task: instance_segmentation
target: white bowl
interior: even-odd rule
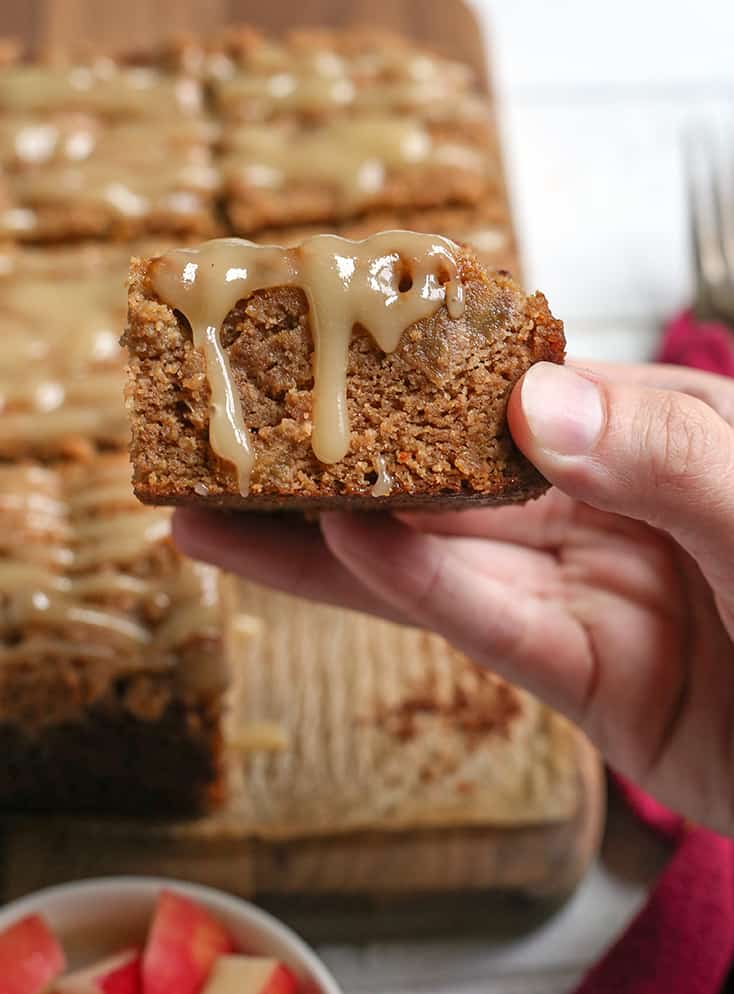
[[[28,914],[41,914],[63,943],[72,968],[103,957],[129,945],[142,943],[159,893],[164,888],[176,891],[200,903],[209,910],[228,928],[239,947],[246,952],[275,957],[289,966],[313,994],[342,994],[340,987],[312,949],[288,927],[266,912],[246,901],[207,887],[170,879],[120,876],[69,883],[39,891],[9,904],[0,911],[0,931]]]

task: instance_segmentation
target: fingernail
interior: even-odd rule
[[[578,456],[589,452],[594,446],[601,433],[604,422],[604,411],[600,391],[596,383],[569,368],[550,363],[544,362],[532,366],[523,379],[520,400],[530,431],[537,445],[545,450],[566,456]]]

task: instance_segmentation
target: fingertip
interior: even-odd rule
[[[534,365],[527,371],[511,397],[513,436],[521,450],[537,464],[539,459],[544,463],[587,456],[592,453],[605,428],[606,414],[603,392],[598,378],[577,369],[548,362],[542,362]]]
[[[510,395],[507,408],[507,416],[509,428],[514,442],[525,455],[529,457],[532,446],[530,433],[522,402],[522,392],[527,372],[515,384]]]

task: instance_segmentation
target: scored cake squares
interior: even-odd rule
[[[0,366],[0,807],[102,812],[99,818],[24,819],[5,866],[17,884],[26,871],[48,884],[53,862],[65,880],[73,872],[193,871],[212,883],[259,890],[334,893],[450,890],[486,886],[562,889],[577,879],[588,852],[579,842],[590,780],[580,773],[590,746],[547,708],[456,654],[436,637],[252,589],[238,605],[248,648],[229,658],[233,613],[223,581],[178,556],[168,540],[168,512],[139,506],[129,488],[119,331],[129,255],[152,260],[174,239],[180,246],[221,229],[292,253],[230,245],[225,315],[219,288],[205,287],[221,321],[191,305],[205,280],[180,299],[176,265],[201,264],[202,254],[135,263],[127,344],[138,494],[148,500],[228,503],[236,507],[386,506],[519,499],[540,493],[545,484],[511,445],[503,410],[512,384],[531,362],[564,354],[561,323],[553,320],[540,296],[526,297],[506,275],[489,275],[472,254],[437,236],[371,242],[371,249],[316,238],[331,233],[348,240],[400,227],[430,236],[435,231],[473,249],[489,269],[518,269],[492,106],[468,68],[373,30],[301,31],[276,41],[246,28],[143,57],[20,58],[0,71],[0,235],[17,243],[59,243],[59,249],[17,248],[0,256],[0,328],[10,345]],[[337,331],[324,328],[323,288],[335,266],[344,291],[351,264],[362,289],[343,298]],[[232,414],[210,438],[212,403],[224,398]],[[163,246],[109,242],[161,232]],[[261,287],[246,285],[244,258],[265,278]],[[219,802],[209,818],[169,819]],[[329,359],[314,381],[315,338]],[[164,818],[109,819],[103,812],[126,812]]]
[[[553,318],[542,295],[526,296],[507,275],[486,272],[471,252],[440,236],[398,231],[377,233],[358,243],[330,235],[314,236],[291,250],[228,239],[132,263],[128,323],[123,339],[129,353],[127,404],[132,426],[131,453],[136,494],[145,502],[161,504],[194,503],[244,508],[320,508],[344,504],[363,508],[522,501],[544,492],[545,482],[514,446],[506,424],[506,405],[513,385],[536,360],[563,361],[565,344],[561,322]]]
[[[386,112],[352,117],[341,117],[314,126],[280,122],[223,129],[222,180],[230,225],[237,234],[246,235],[265,226],[313,222],[327,224],[376,210],[399,209],[406,204],[419,208],[475,204],[496,193],[500,175],[488,148],[490,138],[479,129],[427,124],[409,116]]]
[[[221,721],[228,678],[225,653],[227,619],[224,594],[216,570],[182,559],[169,540],[169,512],[142,507],[130,491],[128,459],[120,453],[49,467],[27,462],[0,464],[0,748],[4,759],[0,771],[0,808],[22,810],[181,811],[203,808],[221,797]]]
[[[248,27],[228,29],[210,39],[193,59],[209,83],[216,111],[229,121],[260,122],[286,118],[314,122],[337,116],[390,111],[413,114],[418,119],[437,121],[471,121],[481,124],[491,112],[487,99],[477,90],[477,82],[468,66],[423,50],[397,35],[364,27],[339,31],[295,29],[278,40],[264,36],[258,31]]]
[[[0,236],[26,242],[48,242],[84,238],[127,238],[164,231],[208,237],[219,230],[214,203],[219,192],[219,176],[212,158],[218,127],[204,112],[202,82],[171,64],[160,53],[138,63],[104,56],[34,63],[21,58],[0,68]]]

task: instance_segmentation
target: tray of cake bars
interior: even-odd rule
[[[576,885],[597,849],[603,814],[601,766],[589,743],[566,720],[431,634],[268,590],[184,558],[170,541],[171,504],[224,505],[244,514],[348,506],[460,506],[538,496],[545,484],[513,447],[503,412],[513,382],[539,357],[563,361],[563,332],[541,296],[524,293],[482,43],[472,16],[458,1],[395,0],[367,5],[310,4],[305,25],[292,24],[284,5],[241,4],[202,25],[179,4],[108,4],[44,5],[43,19],[4,13],[0,93],[0,802],[4,898],[62,880],[116,871],[181,876],[257,897],[403,898],[460,891],[508,891],[559,898]]]

